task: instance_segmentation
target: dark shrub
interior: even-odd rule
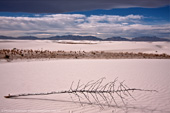
[[[4,55],[6,56],[3,58],[8,59],[11,57],[9,55]]]

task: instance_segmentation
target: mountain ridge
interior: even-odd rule
[[[145,36],[135,37],[131,39],[123,38],[119,36],[116,37],[112,37],[104,39],[99,38],[94,36],[87,36],[71,35],[55,36],[50,37],[46,38],[40,38],[33,36],[24,36],[16,37],[6,36],[0,35],[0,39],[4,39],[19,40],[86,40],[101,41],[170,41],[169,39],[161,38],[154,36]]]

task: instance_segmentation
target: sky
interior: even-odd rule
[[[24,36],[34,36],[42,38],[45,37],[49,37],[59,35],[72,35],[91,36],[95,36],[103,39],[108,38],[115,36],[120,36],[126,38],[130,38],[142,36],[156,36],[162,38],[170,38],[170,0],[61,0],[0,0],[0,35],[11,36],[15,37]]]

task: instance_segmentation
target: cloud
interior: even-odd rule
[[[1,16],[0,19],[0,29],[2,30],[6,29],[11,30],[21,30],[25,31],[30,30],[39,30],[54,29],[58,29],[65,28],[65,27],[69,28],[74,26],[75,28],[76,23],[79,24],[76,21],[79,19],[86,17],[84,15],[74,14],[73,15],[67,14],[58,14],[56,15],[47,15],[43,17],[9,17]]]
[[[137,7],[143,7],[148,8],[159,7],[167,5],[170,5],[169,0],[0,0],[0,11],[3,12],[21,12],[40,13],[61,13],[65,12],[82,11],[88,10],[103,9],[122,8]]]
[[[162,37],[170,38],[169,36],[170,28],[170,24],[154,25],[147,25],[143,20],[143,19],[147,18],[141,15],[129,15],[125,16],[111,15],[96,15],[86,16],[82,14],[51,14],[53,15],[49,15],[30,17],[10,17],[0,16],[0,35],[20,36],[23,35],[31,35],[40,37],[44,37],[58,35],[89,35],[96,36],[102,38],[106,38],[114,36],[131,37],[141,36],[146,35],[154,35]]]
[[[111,15],[105,15],[101,16],[93,15],[89,17],[88,20],[90,23],[96,23],[94,22],[100,23],[104,22],[103,23],[109,22],[107,23],[115,23],[122,22],[120,23],[125,22],[136,22],[141,19],[143,18],[143,16],[137,15],[131,15],[125,16]]]

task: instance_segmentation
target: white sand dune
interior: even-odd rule
[[[15,48],[22,49],[31,49],[38,50],[36,49],[42,50],[40,49],[46,50],[50,50],[55,51],[59,50],[70,51],[104,51],[123,52],[136,52],[155,53],[163,53],[170,54],[170,42],[132,42],[106,41],[68,41],[70,40],[65,41],[61,41],[43,40],[0,40],[0,49],[11,49]],[[75,44],[70,44],[70,43],[74,43]]]
[[[158,59],[116,59],[108,60],[100,59],[96,60],[84,59],[61,60],[63,59],[53,60],[46,60],[40,59],[38,60],[16,60],[11,62],[7,62],[2,60],[0,62],[0,112],[11,113],[18,112],[22,113],[31,112],[38,113],[42,112],[51,113],[128,113],[170,113],[170,68],[170,60]],[[102,77],[106,77],[106,82],[113,81],[117,76],[120,82],[121,81],[125,80],[125,82],[129,87],[133,88],[137,88],[153,90],[157,90],[159,92],[144,92],[136,91],[131,93],[135,97],[136,101],[129,97],[129,96],[124,98],[128,99],[125,107],[122,103],[120,99],[116,100],[120,107],[118,107],[113,104],[110,108],[106,105],[102,111],[99,105],[89,105],[85,103],[88,101],[82,101],[85,102],[82,107],[81,104],[77,99],[77,98],[73,96],[75,102],[74,103],[68,94],[49,95],[43,96],[31,96],[19,97],[16,99],[8,99],[4,98],[5,95],[12,94],[35,93],[44,93],[54,91],[61,91],[69,89],[72,81],[78,82],[80,79],[82,83],[86,83],[92,80],[97,80]],[[106,42],[98,41],[60,41],[38,40],[29,41],[27,40],[0,40],[0,49],[11,49],[16,48],[20,49],[49,50],[55,51],[59,50],[70,51],[102,51],[125,52],[134,52],[157,53],[163,53],[170,54],[170,42],[116,42],[104,41]]]
[[[0,108],[1,112],[32,112],[37,112],[62,113],[99,113],[97,112],[106,113],[127,113],[168,113],[170,112],[170,72],[169,68],[170,66],[170,60],[158,60],[154,59],[150,60],[138,59],[131,59],[103,60],[79,60],[75,59],[73,60],[66,60],[32,61],[24,61],[16,62],[18,61],[8,62],[1,62],[0,65]],[[128,99],[127,102],[127,106],[122,105],[122,101],[118,101],[118,103],[121,107],[114,106],[110,107],[105,106],[105,110],[101,110],[98,105],[90,105],[86,104],[83,106],[78,102],[74,103],[68,94],[49,95],[43,96],[38,96],[20,97],[17,99],[7,99],[2,97],[9,94],[32,93],[44,93],[54,91],[66,90],[70,88],[70,85],[72,81],[78,82],[79,78],[82,83],[86,83],[91,80],[96,80],[102,77],[106,77],[106,82],[113,81],[117,76],[120,82],[121,81],[125,80],[125,82],[129,87],[134,88],[157,90],[159,92],[144,92],[136,91],[132,93],[136,100],[136,101],[129,97],[124,97]]]

